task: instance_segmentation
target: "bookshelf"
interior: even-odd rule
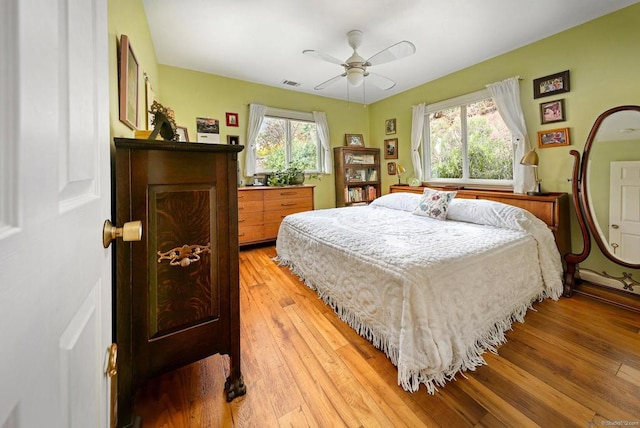
[[[374,199],[380,196],[380,150],[376,148],[371,148],[344,146],[344,147],[334,147],[335,184],[336,188],[336,206],[339,207],[367,204]]]

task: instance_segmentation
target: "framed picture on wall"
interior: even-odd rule
[[[239,126],[238,121],[238,114],[236,113],[231,113],[227,112],[226,115],[226,125],[230,127],[237,127]]]
[[[570,91],[570,87],[569,70],[565,70],[565,71],[539,78],[533,80],[533,86],[534,98],[540,98]]]
[[[119,83],[119,120],[124,123],[130,128],[136,130],[138,126],[138,108],[139,74],[139,65],[128,37],[125,35],[121,35],[120,42],[120,61],[119,68],[120,72]]]
[[[398,159],[398,141],[397,137],[392,139],[385,139],[384,142],[385,143],[384,156],[385,159]]]
[[[385,121],[385,132],[387,135],[391,135],[396,133],[396,120],[394,117],[393,119],[389,119]]]
[[[540,110],[541,124],[551,123],[565,121],[565,116],[564,99],[540,103]]]
[[[394,162],[390,162],[388,163],[387,164],[387,171],[389,175],[396,175],[397,172],[396,167],[396,163]]]
[[[539,148],[546,148],[560,146],[565,146],[570,145],[570,141],[569,128],[561,128],[555,129],[542,131],[538,131],[538,144]]]

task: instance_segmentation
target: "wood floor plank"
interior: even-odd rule
[[[397,370],[385,355],[338,318],[331,308],[289,270],[273,261],[276,254],[273,245],[242,250],[240,257],[241,359],[247,394],[227,404],[223,388],[228,371],[228,357],[216,355],[150,380],[136,393],[134,413],[142,418],[144,428],[261,427],[331,427],[410,426],[449,427],[604,426],[616,421],[640,422],[640,318],[637,314],[581,296],[537,303],[526,315],[524,324],[515,323],[507,335],[507,342],[498,348],[498,355],[485,355],[488,364],[458,377],[430,396],[422,386],[416,393],[408,393],[397,385]]]

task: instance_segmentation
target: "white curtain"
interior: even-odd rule
[[[412,107],[412,118],[411,141],[411,154],[415,178],[416,178],[422,181],[422,169],[421,160],[419,152],[419,148],[422,140],[425,116],[425,103],[421,103]]]
[[[322,172],[328,174],[332,174],[332,157],[330,144],[328,122],[327,123],[326,113],[313,111],[313,117],[316,124],[317,133],[321,143],[323,153],[322,166]]]
[[[532,168],[520,164],[520,160],[530,149],[524,116],[521,106],[520,100],[519,81],[519,77],[513,77],[503,81],[485,85],[498,109],[499,113],[512,135],[514,148],[513,173],[513,183],[514,193],[524,193],[528,191],[534,191],[536,186],[534,175]]]
[[[247,146],[248,146],[245,158],[245,176],[251,177],[255,174],[256,162],[256,140],[266,113],[268,107],[257,104],[250,104],[250,108],[247,132]]]

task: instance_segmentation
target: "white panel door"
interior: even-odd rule
[[[106,0],[1,0],[0,5],[0,344],[0,428],[47,427],[109,427],[109,381],[105,374],[108,347],[111,341],[111,253],[102,247],[101,234],[103,220],[110,217],[110,187],[107,14]]]
[[[621,161],[610,163],[610,184],[609,243],[616,256],[622,260],[632,263],[640,263],[640,161]]]

